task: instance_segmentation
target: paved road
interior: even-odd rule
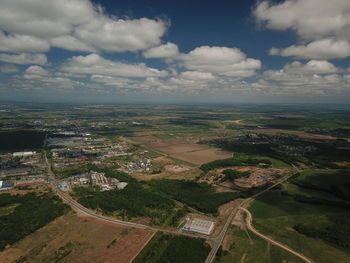
[[[214,260],[218,250],[220,248],[221,244],[222,243],[233,218],[234,218],[241,207],[248,204],[253,201],[259,196],[270,190],[280,184],[287,180],[294,175],[300,171],[298,168],[293,165],[293,166],[296,170],[296,172],[283,178],[271,186],[264,190],[242,201],[238,207],[232,210],[223,228],[220,233],[217,237],[213,238],[214,242],[214,243],[210,252],[207,257],[206,262],[207,263],[212,263]]]
[[[56,187],[57,183],[55,179],[55,176],[48,161],[46,154],[44,156],[48,171],[50,184],[57,195],[74,210],[84,214],[87,216],[103,221],[120,225],[130,227],[146,230],[157,231],[178,235],[182,235],[192,237],[203,238],[201,239],[211,240],[212,238],[208,236],[200,234],[188,232],[184,232],[180,230],[176,230],[153,227],[146,225],[116,219],[97,214],[93,211],[83,206],[70,197],[69,195],[60,190]]]
[[[245,209],[247,208],[240,207],[240,210],[244,211],[248,216],[247,216],[246,220],[246,224],[249,230],[251,231],[258,236],[264,239],[268,242],[283,249],[292,254],[298,257],[308,263],[315,263],[312,260],[286,246],[274,240],[269,237],[262,234],[255,229],[252,225],[252,216],[249,210]]]
[[[156,231],[160,231],[173,234],[182,235],[193,237],[197,237],[205,239],[213,242],[212,248],[206,260],[206,263],[212,263],[218,250],[221,245],[229,227],[233,219],[236,215],[239,210],[244,205],[248,204],[256,198],[262,194],[268,191],[290,178],[293,174],[285,177],[273,185],[264,190],[241,202],[239,206],[233,209],[227,219],[221,231],[217,236],[213,237],[176,230],[172,230],[148,226],[148,225],[139,224],[127,221],[120,220],[99,215],[81,205],[58,189],[56,187],[57,181],[56,183],[55,177],[50,164],[45,153],[44,155],[45,161],[47,165],[50,183],[57,194],[61,199],[73,208],[73,209],[93,218],[112,223],[125,226],[132,227],[140,229]]]

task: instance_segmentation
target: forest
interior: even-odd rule
[[[67,205],[63,204],[58,197],[47,194],[41,194],[30,193],[23,195],[0,194],[0,207],[10,206],[16,204],[14,210],[9,213],[0,216],[0,251],[4,249],[7,244],[12,244],[32,233],[36,230],[44,226],[56,218],[66,213],[69,209]]]
[[[240,197],[240,193],[227,192],[223,193],[216,193],[212,187],[206,183],[198,183],[190,181],[180,180],[172,180],[163,179],[159,180],[153,180],[148,182],[149,185],[156,190],[165,194],[172,198],[200,211],[206,213],[210,213],[214,214],[217,213],[217,208],[221,205],[237,198]]]
[[[106,215],[114,215],[120,217],[124,220],[142,216],[152,218],[152,224],[161,224],[165,222],[175,207],[175,202],[169,198],[154,191],[147,189],[140,184],[129,183],[124,189],[120,190],[115,189],[115,190],[99,192],[99,189],[79,187],[74,188],[74,196],[82,205],[91,209],[95,209],[103,211]]]
[[[161,233],[157,233],[153,238],[136,258],[132,263],[164,263],[168,262],[175,263],[200,263],[205,262],[207,256],[210,250],[210,246],[206,244],[204,240],[196,238],[192,238],[185,236],[175,236]]]
[[[235,158],[230,158],[212,161],[213,162],[206,163],[200,166],[200,169],[205,172],[219,168],[222,168],[234,166],[256,166],[260,164],[261,164],[265,166],[269,166],[273,163],[270,160],[266,159],[261,159],[249,157],[233,157]]]

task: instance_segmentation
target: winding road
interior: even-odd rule
[[[283,249],[292,254],[298,257],[308,263],[316,263],[302,254],[295,251],[285,245],[284,245],[261,233],[256,230],[252,225],[252,215],[250,212],[250,211],[243,207],[240,207],[240,210],[244,211],[247,215],[246,222],[247,228],[251,231],[256,235],[262,238],[268,242]]]
[[[129,227],[131,227],[145,230],[158,231],[179,235],[201,238],[212,242],[212,248],[206,259],[206,263],[212,263],[214,260],[218,250],[222,243],[229,227],[234,217],[235,217],[239,210],[245,211],[248,215],[247,222],[247,226],[249,230],[273,244],[282,248],[309,263],[315,263],[298,252],[297,252],[260,233],[251,225],[252,221],[252,216],[248,210],[243,207],[253,201],[259,196],[268,191],[287,180],[296,173],[294,173],[283,178],[271,186],[249,198],[243,200],[238,207],[234,208],[229,215],[222,229],[218,235],[214,237],[175,230],[153,227],[146,225],[116,219],[100,215],[92,211],[81,205],[56,187],[57,182],[45,152],[44,157],[47,166],[49,178],[49,182],[57,195],[74,210],[93,218],[107,222]],[[294,167],[298,173],[299,172],[298,168]]]
[[[259,196],[270,190],[280,184],[284,182],[294,175],[299,172],[299,169],[293,165],[293,166],[296,170],[296,172],[290,175],[284,177],[280,180],[274,184],[262,191],[254,195],[249,198],[243,200],[238,207],[234,208],[227,219],[225,224],[220,233],[217,237],[213,238],[214,242],[212,249],[208,255],[207,260],[206,258],[206,263],[211,263],[213,262],[218,251],[223,241],[229,227],[233,219],[241,208],[245,205],[246,205],[253,201]]]
[[[158,231],[178,235],[182,235],[192,237],[203,238],[201,239],[210,240],[214,238],[205,235],[177,230],[155,227],[147,226],[149,225],[140,224],[128,221],[125,221],[100,215],[89,209],[83,206],[62,191],[56,187],[57,183],[53,172],[47,158],[46,154],[44,154],[44,158],[47,166],[49,177],[49,182],[55,193],[67,204],[74,210],[83,214],[90,217],[107,222],[129,227],[131,227],[145,230]]]

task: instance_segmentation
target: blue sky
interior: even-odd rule
[[[235,1],[222,0],[212,1],[171,1],[149,0],[120,1],[60,0],[1,0],[0,5],[0,95],[3,100],[119,102],[259,102],[316,102],[348,103],[350,96],[350,2],[346,0],[329,0]]]

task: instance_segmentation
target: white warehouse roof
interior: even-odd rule
[[[210,221],[197,219],[192,219],[194,220],[188,220],[184,227],[183,226],[183,230],[196,232],[208,235],[210,234],[214,227],[214,222]]]

